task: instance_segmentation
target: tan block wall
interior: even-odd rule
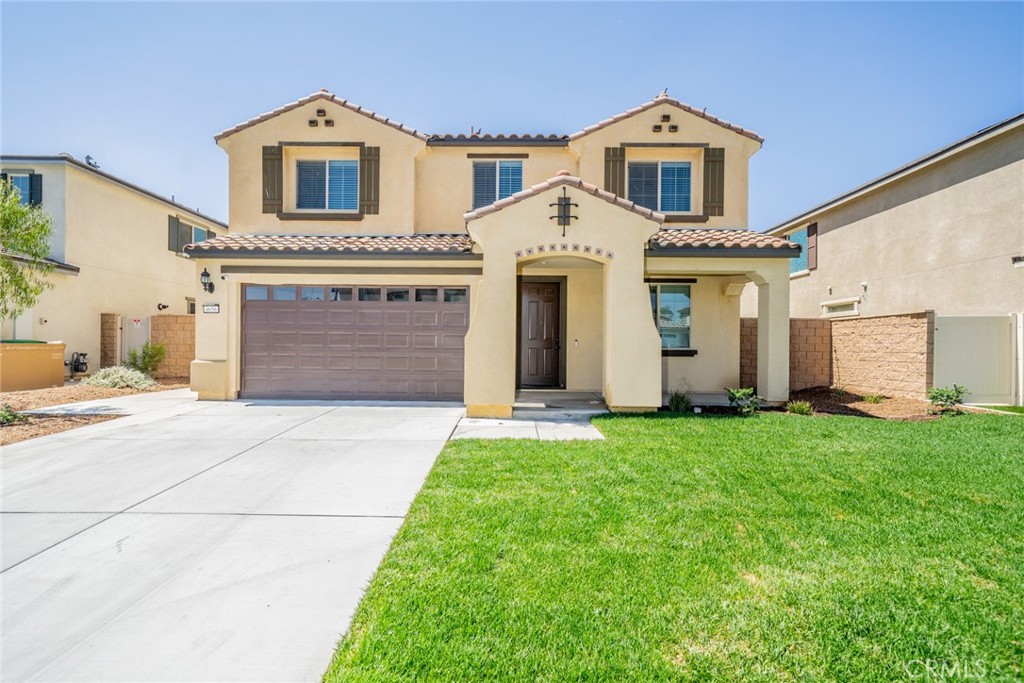
[[[811,387],[830,386],[832,381],[832,338],[831,321],[822,319],[790,319],[790,391],[797,391]],[[741,318],[740,323],[740,385],[744,387],[755,386],[757,382],[757,318]]]
[[[119,315],[111,313],[101,313],[100,363],[99,367],[104,368],[118,365],[118,336],[120,332],[118,321]]]
[[[195,357],[195,315],[158,315],[151,318],[150,338],[152,343],[159,343],[165,346],[166,354],[165,359],[155,374],[155,378],[184,378],[190,375],[190,364]]]
[[[930,312],[832,321],[832,353],[833,381],[835,385],[856,393],[906,397],[924,399],[932,382],[934,335],[934,315]]]

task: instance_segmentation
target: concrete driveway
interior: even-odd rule
[[[2,656],[0,674],[3,680],[264,681],[319,680],[369,581],[438,454],[464,412],[456,405],[283,402],[199,403],[186,390],[103,401],[107,409],[131,412],[131,416],[6,447],[0,457],[2,516]]]

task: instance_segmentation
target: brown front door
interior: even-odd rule
[[[520,385],[526,387],[556,387],[560,385],[560,373],[559,369],[560,349],[559,331],[560,327],[560,286],[558,282],[523,282],[521,300]]]

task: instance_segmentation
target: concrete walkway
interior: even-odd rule
[[[456,439],[494,439],[577,440],[604,440],[603,434],[590,423],[591,417],[606,413],[607,409],[600,395],[587,392],[568,392],[560,390],[528,390],[518,392],[514,406],[512,419],[504,420],[463,417],[451,438]]]
[[[462,405],[293,402],[198,403],[187,389],[113,399],[62,409],[74,412],[124,412],[126,417],[5,447],[0,457],[2,524],[2,676],[4,680],[265,681],[319,680],[364,591],[436,457],[463,414]]]

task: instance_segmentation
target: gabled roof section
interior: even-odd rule
[[[218,142],[224,138],[312,102],[323,100],[332,102],[356,113],[360,114],[380,123],[425,141],[427,140],[427,135],[339,97],[325,89],[321,90],[295,101],[225,130],[214,136],[214,140]]]
[[[472,256],[472,242],[469,236],[463,233],[439,234],[418,233],[414,234],[373,235],[271,234],[243,234],[226,236],[184,246],[185,253],[199,257],[306,257],[350,255],[377,255],[421,257],[443,257]]]
[[[707,113],[706,108],[702,110],[668,96],[667,91],[664,91],[655,98],[645,103],[592,125],[570,135],[569,140],[575,140],[663,104],[668,104],[760,143],[764,143],[764,138],[756,133]]]
[[[226,229],[229,229],[227,224],[190,207],[156,193],[84,162],[66,153],[50,156],[42,155],[20,155],[6,154],[0,155],[0,162],[8,164],[24,163],[28,164],[41,163],[66,163],[158,201],[178,211],[192,215],[207,223]]]
[[[863,195],[931,165],[968,149],[984,141],[1003,134],[1024,125],[1024,113],[1019,113],[976,132],[874,179],[766,230],[770,235],[785,232],[811,219],[827,210],[836,208]]]
[[[571,175],[566,171],[560,171],[557,176],[487,206],[466,213],[462,216],[467,222],[498,211],[548,190],[562,186],[572,186],[582,191],[633,212],[660,224],[664,222],[665,215],[634,203]]]

